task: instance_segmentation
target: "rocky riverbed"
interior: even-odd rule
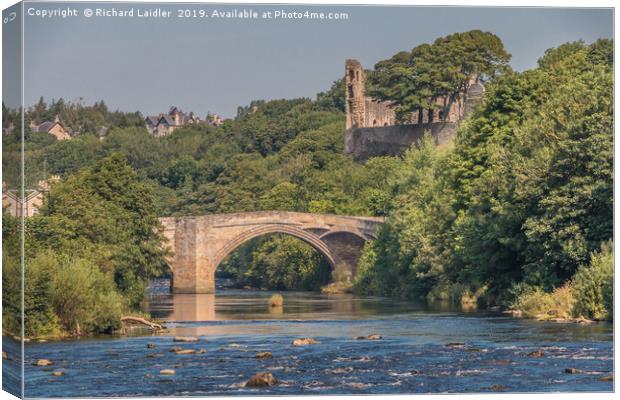
[[[152,313],[167,321],[168,332],[164,334],[27,343],[25,348],[26,396],[35,397],[235,395],[435,393],[494,392],[613,391],[613,358],[612,325],[605,323],[584,325],[529,321],[498,314],[467,313],[445,310],[431,310],[414,304],[395,302],[383,299],[285,292],[283,308],[274,312],[267,303],[270,292],[220,291],[206,311],[200,309],[207,298],[195,301],[159,293],[152,298]],[[5,337],[3,363],[13,362],[19,355],[19,344]]]

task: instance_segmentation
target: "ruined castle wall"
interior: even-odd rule
[[[381,102],[375,101],[369,97],[365,97],[365,110],[364,123],[361,127],[381,127],[396,124],[396,116],[394,111],[389,102]]]
[[[468,91],[450,104],[446,104],[444,99],[437,99],[431,124],[428,110],[422,110],[422,124],[419,124],[418,112],[414,112],[410,115],[405,124],[397,124],[394,108],[389,101],[378,101],[365,95],[365,75],[362,65],[356,60],[350,59],[345,62],[345,100],[346,104],[345,145],[345,152],[352,155],[357,161],[364,161],[371,157],[387,155],[392,156],[401,155],[415,143],[422,139],[425,132],[429,131],[435,139],[436,143],[440,145],[448,142],[454,134],[459,121],[466,117],[473,108],[478,99],[484,95],[484,86],[472,77]]]
[[[352,155],[356,161],[365,161],[372,157],[381,156],[396,156],[401,155],[414,144],[420,142],[424,136],[425,132],[429,132],[434,138],[436,143],[440,145],[448,143],[455,133],[458,124],[453,122],[437,122],[439,123],[425,124],[396,125],[370,128],[356,128],[345,130],[345,152]]]

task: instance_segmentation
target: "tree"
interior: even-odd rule
[[[437,100],[442,99],[443,109],[442,114],[445,119],[451,106],[463,93],[467,93],[471,79],[484,80],[494,78],[508,70],[507,62],[511,59],[497,35],[477,30],[472,31],[457,33],[438,39],[432,44],[423,44],[414,48],[410,53],[400,52],[389,59],[381,61],[375,65],[375,71],[369,74],[369,93],[379,99],[393,101],[396,106],[397,118],[402,121],[406,121],[412,112],[418,111],[418,122],[422,122],[422,109],[428,109],[429,121],[433,122]]]
[[[582,269],[592,261],[602,271],[602,262],[593,256],[613,235],[613,113],[612,48],[606,40],[587,45],[569,45],[547,51],[538,68],[520,73],[510,72],[491,82],[483,100],[458,130],[453,149],[448,147],[443,155],[432,147],[411,148],[387,192],[393,194],[388,207],[388,219],[374,243],[365,249],[357,285],[359,291],[379,294],[460,300],[465,295],[477,294],[478,300],[496,304],[507,304],[526,287],[537,293],[550,292],[565,285],[573,278],[583,282],[598,282],[605,273],[590,276]],[[587,307],[600,306],[602,296],[583,288],[590,298]],[[600,307],[591,314],[601,315]]]
[[[318,290],[324,285],[328,283],[331,275],[329,264],[309,245],[295,238],[284,235],[274,235],[262,243],[252,254],[249,266],[244,276],[253,286],[279,290]]]
[[[317,94],[317,98],[316,102],[319,107],[329,110],[334,109],[345,113],[345,91],[344,78],[342,78],[333,82],[333,83],[329,90],[325,92],[321,92]]]
[[[93,167],[85,169],[65,181],[54,186],[52,193],[52,201],[47,205],[46,216],[50,219],[52,231],[56,234],[38,238],[59,251],[70,246],[78,253],[94,254],[102,270],[112,271],[118,288],[127,295],[132,305],[138,304],[142,299],[144,287],[149,279],[166,271],[165,252],[162,248],[163,236],[155,208],[153,185],[141,181],[135,171],[130,167],[122,154],[116,153],[97,162]]]

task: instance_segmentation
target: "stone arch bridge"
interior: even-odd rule
[[[159,218],[164,227],[164,234],[168,240],[167,244],[173,253],[169,261],[173,276],[172,290],[176,293],[213,293],[215,289],[215,272],[219,264],[232,252],[242,244],[258,236],[275,233],[287,234],[296,237],[309,244],[324,256],[332,267],[344,268],[353,277],[365,241],[375,239],[378,228],[383,222],[383,218],[373,217],[361,217],[277,211],[252,212],[182,217],[171,217]]]

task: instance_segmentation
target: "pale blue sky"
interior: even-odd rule
[[[209,111],[228,117],[235,115],[237,105],[246,105],[253,99],[312,97],[318,92],[326,89],[343,74],[345,58],[357,58],[368,68],[397,52],[454,32],[479,29],[496,33],[513,56],[511,64],[517,71],[534,67],[545,49],[567,42],[581,39],[587,42],[613,35],[613,11],[608,9],[482,8],[442,7],[318,6],[195,5],[130,3],[117,4],[56,3],[44,5],[29,3],[25,7],[54,8],[68,6],[77,8],[80,16],[66,19],[45,19],[25,16],[25,101],[31,105],[42,95],[47,99],[62,97],[72,100],[82,97],[88,103],[102,99],[112,108],[154,114],[175,105],[203,116]],[[187,19],[87,18],[82,16],[83,8],[113,7],[120,9],[158,7],[173,11],[179,8],[230,9],[252,9],[259,11],[282,9],[349,13],[347,21],[315,21]]]

